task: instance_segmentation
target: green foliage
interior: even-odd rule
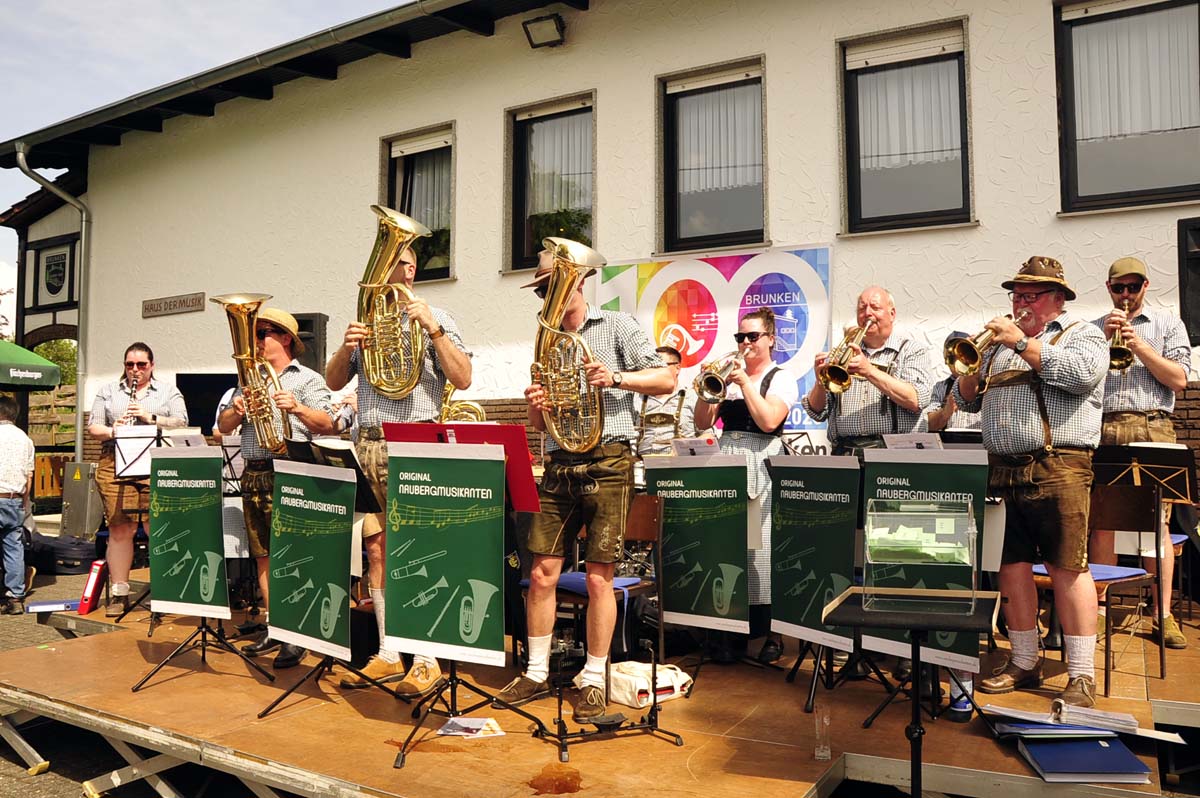
[[[56,339],[37,345],[32,349],[35,353],[57,364],[61,369],[61,385],[72,385],[76,383],[77,375],[77,342],[71,339]]]
[[[531,240],[536,250],[540,249],[540,242],[546,237],[558,237],[570,239],[588,246],[592,245],[591,232],[592,215],[590,210],[563,208],[555,211],[530,215],[527,220],[531,230]]]
[[[433,270],[446,268],[449,264],[450,252],[450,228],[441,228],[433,231],[431,236],[417,239],[413,244],[412,248],[417,257],[418,268],[417,279]]]

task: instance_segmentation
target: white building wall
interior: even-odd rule
[[[879,282],[894,291],[901,319],[939,343],[949,329],[975,330],[1009,304],[999,285],[1031,253],[1059,257],[1080,297],[1073,309],[1092,317],[1109,305],[1103,285],[1107,264],[1122,254],[1141,254],[1153,270],[1152,300],[1161,305],[1177,305],[1175,220],[1198,214],[1195,206],[1060,218],[1052,8],[1045,0],[786,2],[769,0],[658,2],[598,0],[587,13],[560,9],[569,22],[565,47],[531,51],[517,17],[499,21],[491,39],[459,33],[414,46],[411,61],[377,56],[343,67],[335,83],[303,78],[277,87],[273,102],[244,99],[219,104],[214,118],[186,117],[166,122],[162,134],[128,133],[120,147],[93,147],[88,194],[95,212],[89,390],[117,375],[123,346],[139,337],[154,345],[161,372],[230,370],[228,326],[216,305],[205,312],[142,320],[139,303],[146,298],[193,292],[263,291],[288,311],[328,313],[330,347],[340,343],[374,233],[369,204],[383,200],[380,138],[450,121],[456,129],[455,280],[417,286],[420,296],[453,312],[475,354],[475,383],[467,397],[516,397],[527,382],[537,300],[518,289],[524,276],[506,273],[505,109],[581,92],[595,92],[597,168],[594,243],[611,261],[649,257],[657,245],[657,75],[761,54],[765,62],[768,236],[777,244],[833,242],[834,324],[852,318],[854,298],[863,285]],[[969,105],[976,226],[840,237],[842,210],[837,39],[962,16],[967,16]]]

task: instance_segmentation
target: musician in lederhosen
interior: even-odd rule
[[[686,388],[678,387],[678,378],[681,367],[681,353],[673,347],[661,346],[656,349],[676,379],[676,390],[660,395],[642,394],[638,400],[639,424],[636,450],[639,457],[669,455],[673,452],[671,443],[674,439],[693,437],[695,433],[694,416],[694,399]]]

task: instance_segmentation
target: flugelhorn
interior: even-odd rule
[[[431,235],[431,231],[419,222],[394,210],[377,205],[370,205],[371,209],[379,218],[376,240],[361,281],[357,307],[357,321],[368,327],[368,333],[360,344],[360,355],[367,380],[377,392],[391,399],[402,399],[414,390],[421,376],[425,351],[425,335],[417,321],[409,317],[406,330],[402,323],[405,308],[415,297],[405,285],[389,283],[389,277],[398,266],[402,254],[417,238]]]
[[[289,413],[276,408],[271,395],[282,390],[277,373],[269,362],[257,355],[256,340],[256,326],[259,307],[272,297],[265,294],[229,294],[211,298],[212,302],[222,305],[226,312],[233,342],[233,353],[246,410],[245,420],[253,425],[259,446],[278,454],[286,453],[286,440],[290,432]],[[277,418],[280,423],[278,432],[276,428]]]
[[[584,365],[595,359],[586,341],[578,333],[560,330],[571,297],[591,269],[606,264],[605,260],[598,252],[580,243],[562,238],[545,238],[542,245],[554,256],[552,270],[544,285],[546,292],[538,320],[531,380],[544,388],[546,409],[542,411],[546,431],[565,451],[578,453],[593,449],[601,441],[604,421],[602,388],[589,385]]]
[[[828,355],[817,374],[819,382],[830,393],[837,395],[842,393],[850,387],[852,377],[848,371],[848,364],[855,355],[854,349],[860,347],[868,330],[878,322],[873,318],[869,318],[864,326],[851,328],[842,340]]]
[[[725,399],[728,385],[728,378],[734,369],[744,368],[744,362],[737,350],[726,354],[702,366],[693,383],[693,387],[700,399],[708,404],[717,404]]]
[[[731,603],[735,590],[736,582],[743,572],[743,568],[727,563],[719,563],[721,574],[713,579],[712,586],[712,596],[714,611],[721,616],[727,615],[731,608]]]
[[[1110,370],[1124,371],[1133,364],[1133,353],[1124,341],[1121,326],[1118,325],[1109,341],[1109,351],[1110,357],[1109,366]],[[1131,301],[1127,298],[1122,301],[1121,308],[1127,315]]]
[[[468,579],[468,584],[471,589],[471,595],[464,596],[460,601],[459,634],[461,639],[464,643],[473,644],[478,640],[482,629],[483,623],[487,616],[487,609],[493,596],[498,592],[499,588],[487,582],[475,579]]]
[[[994,344],[995,333],[988,328],[971,338],[953,338],[945,344],[943,352],[946,364],[955,376],[967,376],[977,372],[982,361],[983,352]],[[1018,326],[1028,318],[1030,311],[1023,307],[1014,317],[1009,316]]]

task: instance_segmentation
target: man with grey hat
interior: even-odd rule
[[[566,549],[586,525],[586,581],[589,599],[587,617],[587,660],[580,678],[580,694],[572,715],[578,724],[606,715],[606,664],[617,615],[613,584],[615,565],[622,555],[626,520],[633,493],[633,453],[629,442],[636,437],[637,416],[633,394],[656,395],[673,390],[675,377],[636,320],[630,314],[600,309],[586,301],[583,288],[585,280],[606,262],[603,256],[583,244],[565,239],[547,238],[533,281],[527,284],[540,299],[545,297],[557,256],[588,270],[566,301],[560,329],[579,334],[590,348],[593,360],[582,365],[589,385],[603,389],[603,433],[596,447],[579,453],[566,451],[553,437],[546,442],[550,457],[538,490],[542,511],[532,518],[528,546],[533,558],[526,608],[529,642],[527,671],[501,690],[499,698],[511,704],[523,703],[547,691],[550,647],[556,612],[555,595]],[[529,423],[538,431],[546,431],[545,412],[550,411],[545,388],[536,382],[525,389]]]
[[[1175,443],[1176,437],[1170,414],[1174,410],[1175,394],[1186,387],[1191,358],[1191,349],[1186,329],[1180,318],[1166,311],[1147,307],[1144,302],[1150,282],[1145,263],[1136,257],[1122,257],[1111,264],[1106,285],[1114,306],[1113,310],[1093,322],[1111,342],[1117,331],[1133,361],[1123,368],[1110,368],[1105,385],[1101,445],[1122,445],[1145,441]],[[1162,628],[1158,628],[1156,611],[1153,633],[1168,648],[1185,649],[1187,641],[1171,612],[1171,587],[1174,570],[1174,549],[1168,542],[1162,549],[1162,596],[1154,595],[1165,613]],[[1095,530],[1092,534],[1092,562],[1115,564],[1114,536],[1111,530]],[[1167,541],[1171,507],[1168,503],[1164,517],[1162,538]],[[1143,559],[1147,570],[1154,571],[1155,559],[1151,556]]]
[[[291,314],[277,308],[263,307],[258,313],[255,332],[257,355],[271,365],[278,376],[280,389],[270,396],[276,408],[289,414],[289,430],[283,430],[281,417],[277,412],[271,420],[280,438],[309,440],[316,434],[329,434],[335,430],[331,407],[330,393],[321,375],[297,362],[296,356],[304,351],[296,320]],[[273,509],[274,468],[272,462],[276,455],[259,443],[254,423],[243,423],[247,412],[245,400],[240,386],[234,393],[231,404],[220,412],[217,420],[219,431],[227,435],[241,425],[241,451],[244,467],[241,483],[243,512],[251,556],[255,559],[259,587],[264,603],[269,607],[269,548],[271,520]],[[293,644],[283,644],[265,634],[241,650],[252,656],[260,656],[279,649],[272,667],[279,669],[296,666],[303,657],[306,650]]]
[[[1014,317],[999,316],[985,326],[995,334],[996,345],[986,352],[978,372],[957,379],[953,392],[961,410],[981,413],[983,443],[989,454],[991,494],[1003,497],[1006,507],[1006,530],[999,578],[1012,657],[1003,669],[976,685],[983,693],[1005,693],[1042,684],[1041,664],[1038,660],[1037,596],[1032,573],[1033,562],[1043,561],[1052,581],[1068,662],[1068,685],[1059,698],[1072,705],[1093,706],[1095,690],[1094,671],[1097,598],[1087,559],[1088,516],[1093,475],[1090,458],[1100,439],[1103,382],[1108,360],[1107,343],[1097,327],[1064,311],[1064,303],[1077,297],[1066,281],[1062,265],[1053,258],[1034,256],[1024,263],[1015,277],[1001,284],[1009,291]]]

